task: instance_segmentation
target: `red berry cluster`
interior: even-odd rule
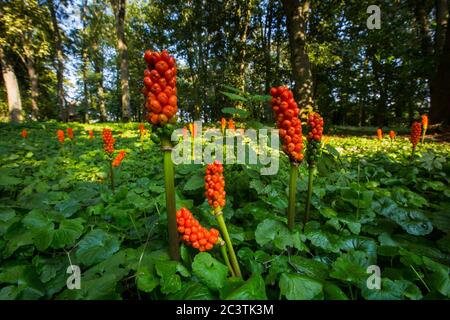
[[[321,146],[321,142],[323,130],[323,126],[324,122],[321,116],[317,113],[311,113],[308,117],[307,124],[309,128],[309,132],[307,136],[308,145],[307,146],[307,161],[310,166],[314,166],[319,158],[320,154]]]
[[[413,146],[414,149],[418,143],[420,139],[422,129],[421,124],[421,123],[415,121],[412,125],[411,130],[411,135],[410,140]]]
[[[297,104],[293,98],[292,91],[285,87],[281,86],[277,88],[271,88],[270,92],[272,96],[272,108],[275,113],[277,127],[279,128],[279,134],[283,141],[283,150],[289,157],[291,161],[296,162],[302,161],[304,157],[302,153],[303,146],[301,122],[298,117],[300,111]]]
[[[114,153],[114,147],[115,139],[113,138],[111,129],[105,128],[103,130],[103,140],[104,148],[105,152],[111,155]]]
[[[163,126],[168,122],[173,123],[177,120],[174,117],[178,110],[177,105],[176,75],[177,71],[175,59],[165,50],[159,53],[154,51],[146,50],[144,54],[144,58],[147,64],[147,68],[144,72],[144,88],[141,90],[146,97],[146,108],[148,112],[147,119],[151,124]]]
[[[92,139],[93,139],[94,135],[94,134],[93,130],[89,130],[89,138]]]
[[[224,190],[225,182],[223,175],[223,166],[217,159],[214,163],[208,164],[206,168],[205,185],[206,190],[205,195],[207,197],[209,205],[215,208],[222,208],[225,206],[226,202],[225,198],[226,194]]]
[[[218,242],[219,236],[219,231],[213,228],[208,231],[207,229],[201,226],[198,220],[194,218],[192,214],[187,208],[182,208],[176,212],[177,223],[178,227],[178,232],[182,235],[182,239],[186,244],[191,246],[202,251],[207,251],[213,248],[214,245]]]
[[[112,164],[113,167],[116,167],[120,165],[125,155],[125,151],[123,150],[122,149],[113,161]]]
[[[23,129],[21,133],[21,134],[23,138],[27,138],[27,136],[28,134],[26,129]]]
[[[322,138],[323,130],[323,126],[324,122],[322,117],[317,113],[312,113],[308,116],[308,120],[307,123],[310,129],[307,137],[307,141],[310,142],[314,140],[320,142]]]
[[[64,131],[62,130],[58,130],[57,133],[58,139],[61,144],[64,143],[65,138],[64,135]]]
[[[389,133],[390,138],[392,141],[395,137],[395,133],[392,129]]]
[[[73,140],[74,136],[73,131],[73,129],[69,127],[68,129],[67,127],[67,134],[70,140]]]

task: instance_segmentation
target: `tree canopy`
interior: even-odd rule
[[[285,84],[299,89],[294,92],[302,107],[319,110],[329,123],[343,125],[409,125],[419,114],[430,113],[433,124],[449,120],[448,94],[450,50],[448,32],[448,1],[382,0],[377,3],[381,13],[379,29],[369,29],[367,23],[372,13],[368,9],[371,1],[341,0],[307,1],[303,0],[278,1],[272,0],[224,0],[216,1],[194,0],[185,1],[173,0],[5,0],[1,6],[0,44],[2,49],[2,68],[4,75],[0,81],[0,110],[2,119],[9,119],[8,97],[6,69],[12,70],[16,77],[25,119],[51,119],[87,121],[144,121],[144,98],[141,93],[144,64],[142,57],[145,49],[158,50],[167,49],[177,58],[180,111],[179,117],[186,122],[196,119],[216,121],[222,117],[224,108],[242,108],[247,118],[265,122],[272,121],[271,109],[265,98],[270,87]]]

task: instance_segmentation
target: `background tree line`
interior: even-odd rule
[[[263,99],[247,101],[222,92],[265,96],[271,86],[287,84],[293,87],[300,106],[317,108],[332,124],[363,125],[407,125],[421,113],[430,113],[432,123],[448,122],[450,118],[450,31],[448,27],[449,0],[381,0],[377,1],[339,0],[308,1],[302,0],[187,0],[4,0],[0,5],[0,52],[2,75],[0,82],[0,112],[2,117],[13,121],[47,119],[90,121],[144,121],[144,99],[141,92],[144,64],[142,57],[144,49],[160,50],[167,49],[177,58],[179,73],[178,81],[181,118],[187,121],[198,119],[214,121],[222,117],[224,106],[246,109],[249,119],[271,122],[271,109]],[[381,29],[369,30],[365,24],[370,14],[365,10],[371,3],[381,7]]]

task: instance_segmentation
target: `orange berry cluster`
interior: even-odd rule
[[[293,98],[292,91],[285,87],[281,86],[277,88],[271,88],[270,93],[272,96],[272,108],[275,113],[276,124],[279,129],[279,134],[283,141],[283,150],[289,157],[291,161],[296,162],[302,161],[304,157],[302,153],[303,146],[301,122],[298,118],[300,111],[297,104]]]
[[[21,135],[23,138],[27,138],[27,136],[28,134],[26,129],[23,129],[21,133]]]
[[[323,130],[323,126],[324,122],[321,116],[317,113],[311,113],[308,117],[307,124],[309,127],[309,132],[307,136],[308,145],[307,146],[307,161],[310,166],[314,166],[318,159],[319,159],[321,146],[321,142]]]
[[[222,117],[221,120],[221,128],[222,134],[224,134],[227,124],[227,123],[226,119]]]
[[[112,164],[113,167],[116,167],[120,165],[125,155],[125,151],[123,150],[122,149],[113,161]]]
[[[140,134],[141,136],[145,134],[145,125],[142,123],[139,124],[139,128]]]
[[[57,133],[58,139],[60,143],[64,143],[65,138],[64,135],[64,131],[62,130],[58,130]]]
[[[74,136],[72,128],[68,127],[70,128],[67,128],[67,134],[70,140],[73,140]]]
[[[105,152],[111,155],[114,153],[114,147],[115,139],[113,138],[111,129],[105,128],[103,130],[103,140],[104,148]]]
[[[383,129],[379,128],[377,130],[377,136],[379,140],[382,140],[382,134],[383,136],[382,131],[382,130]]]
[[[219,230],[212,228],[208,231],[207,229],[200,225],[199,221],[195,218],[189,210],[185,208],[182,208],[176,212],[177,223],[178,227],[178,232],[182,235],[182,239],[186,244],[191,246],[201,251],[207,251],[213,248],[213,247],[219,240]]]
[[[233,120],[231,119],[229,119],[228,124],[229,129],[231,130],[235,130],[236,128]]]
[[[392,141],[395,137],[395,133],[392,129],[389,133],[390,138]]]
[[[428,117],[429,116],[425,115],[420,116],[422,117],[422,126],[426,131],[426,129],[428,126]]]
[[[414,149],[418,143],[420,139],[422,129],[421,124],[421,123],[414,121],[411,128],[411,135],[410,140],[413,146]]]
[[[215,208],[222,208],[225,206],[226,202],[225,198],[226,194],[224,190],[225,182],[223,175],[223,166],[217,159],[214,163],[208,164],[206,168],[205,185],[206,190],[205,195],[207,197],[209,205]]]
[[[177,120],[174,117],[178,110],[177,103],[176,75],[177,71],[175,59],[165,50],[159,53],[154,51],[146,50],[144,54],[144,58],[148,67],[144,72],[144,88],[141,90],[146,97],[146,108],[148,112],[147,119],[151,124],[163,126],[168,122],[173,123]]]
[[[94,135],[94,134],[93,130],[89,130],[89,138],[92,139],[93,139]]]

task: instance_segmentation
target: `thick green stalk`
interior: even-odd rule
[[[232,265],[236,276],[238,277],[242,277],[240,269],[236,255],[229,236],[225,222],[223,216],[223,214],[218,214],[220,215],[216,215],[216,216],[220,229],[229,251]]]
[[[422,141],[421,141],[423,145],[424,141],[426,132],[426,128],[424,128],[422,136]]]
[[[290,177],[289,190],[288,216],[288,226],[291,231],[294,229],[295,225],[295,219],[296,197],[296,191],[298,172],[298,165],[293,163],[291,163]]]
[[[168,225],[169,247],[169,251],[171,259],[176,261],[180,261],[180,256],[178,235],[176,217],[176,204],[175,195],[174,176],[174,172],[173,163],[171,157],[171,151],[172,145],[169,139],[165,137],[161,140],[163,149],[164,157],[164,173],[165,181],[166,203]]]
[[[110,178],[111,188],[113,193],[115,192],[114,179],[114,173],[112,164],[112,160],[110,159],[108,159],[110,166]]]
[[[313,188],[313,180],[314,166],[310,166],[309,168],[308,177],[308,189],[306,205],[306,209],[304,219],[304,224],[306,224],[309,218],[310,208],[312,194]]]
[[[226,246],[221,244],[220,247],[223,258],[233,277],[235,276],[235,273],[230,263],[227,251]]]
[[[414,147],[413,146],[412,151],[410,162],[413,163],[411,162],[415,159],[414,158],[416,147]]]

